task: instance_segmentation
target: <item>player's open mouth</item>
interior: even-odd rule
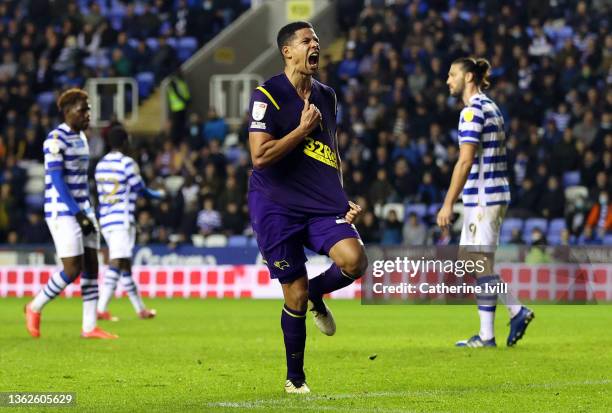
[[[313,66],[317,66],[319,61],[319,54],[318,52],[314,52],[308,56],[308,61],[309,65]]]

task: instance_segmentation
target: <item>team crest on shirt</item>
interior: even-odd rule
[[[263,119],[267,108],[267,103],[256,101],[253,103],[252,116],[255,121],[259,121]]]
[[[474,111],[470,108],[465,111],[464,118],[465,121],[470,122],[474,119]]]

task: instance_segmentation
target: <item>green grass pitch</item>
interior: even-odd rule
[[[228,411],[289,412],[293,411],[334,412],[474,412],[612,412],[612,306],[534,306],[537,315],[526,336],[514,349],[505,348],[507,313],[499,306],[496,327],[498,344],[505,344],[495,349],[455,349],[453,343],[478,331],[477,315],[474,306],[363,306],[357,301],[330,301],[339,329],[334,337],[323,336],[308,319],[306,367],[311,396],[284,395],[283,388],[285,364],[280,325],[281,301],[269,300],[147,300],[151,307],[158,309],[158,319],[142,321],[135,318],[127,299],[113,301],[110,309],[122,319],[119,323],[102,322],[102,326],[121,335],[117,341],[87,341],[79,338],[81,309],[80,299],[57,299],[44,310],[41,340],[32,340],[25,331],[22,309],[26,299],[0,299],[0,391],[69,391],[77,393],[77,411],[130,412]],[[10,412],[38,410],[10,408]],[[44,411],[67,411],[48,407]]]

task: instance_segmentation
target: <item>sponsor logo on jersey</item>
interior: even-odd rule
[[[324,143],[314,139],[310,137],[306,137],[303,151],[305,155],[310,157],[327,165],[337,169],[338,165],[336,153],[332,150],[330,146]]]
[[[250,126],[250,128],[257,129],[266,129],[266,123],[262,122],[253,121]]]

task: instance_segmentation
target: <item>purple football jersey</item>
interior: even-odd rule
[[[249,190],[258,192],[277,203],[292,210],[308,214],[325,215],[342,215],[349,209],[347,197],[341,185],[339,171],[340,164],[336,154],[336,98],[333,89],[313,79],[312,91],[309,102],[319,108],[323,121],[296,148],[274,164],[259,170],[254,169],[249,182]],[[304,102],[283,72],[271,78],[253,92],[250,105],[250,132],[265,132],[277,139],[282,138],[298,127]]]

